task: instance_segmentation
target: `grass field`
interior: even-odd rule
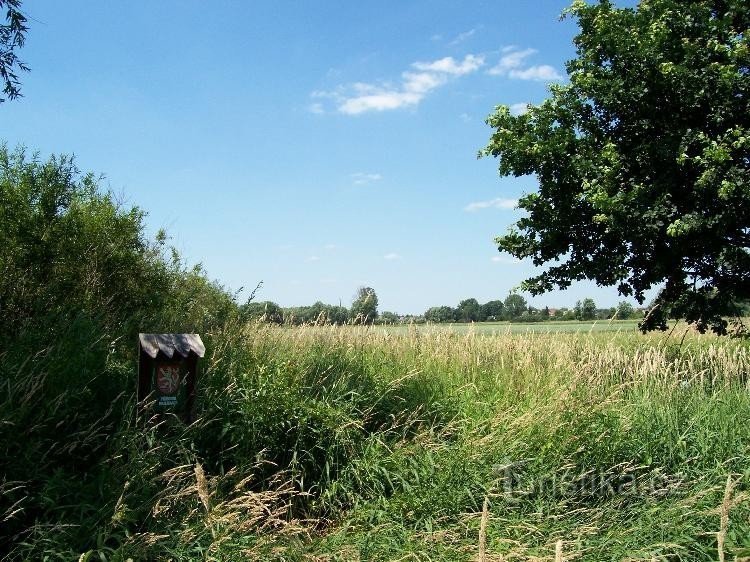
[[[0,402],[0,430],[21,433],[23,454],[6,451],[7,471],[16,481],[1,483],[4,535],[22,537],[6,544],[9,559],[86,560],[272,560],[287,561],[360,560],[553,561],[694,561],[743,560],[750,555],[750,391],[750,348],[741,341],[679,333],[642,336],[630,328],[608,333],[584,328],[579,333],[511,332],[494,335],[467,329],[320,327],[289,329],[252,325],[232,325],[205,336],[208,347],[200,393],[200,420],[187,427],[167,420],[159,424],[134,414],[130,365],[106,370],[109,414],[85,422],[90,399],[102,393],[98,377],[86,374],[86,386],[59,385],[57,397],[39,396],[40,379],[20,364],[6,402]]]
[[[501,335],[509,333],[567,333],[614,332],[633,333],[637,330],[638,320],[604,320],[600,321],[558,321],[527,323],[493,322],[414,325],[422,332],[446,331],[461,334],[469,332],[480,334],[488,334]],[[399,332],[408,332],[409,326],[393,325],[395,326],[382,326],[383,329]]]

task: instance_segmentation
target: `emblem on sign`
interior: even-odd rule
[[[179,387],[180,380],[179,365],[160,365],[157,369],[157,386],[161,394],[166,395],[172,395],[176,393]]]

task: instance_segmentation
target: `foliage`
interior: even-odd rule
[[[567,556],[584,562],[629,559],[715,560],[719,505],[732,509],[723,547],[734,560],[750,550],[747,461],[750,447],[749,347],[743,342],[685,333],[676,344],[659,337],[532,333],[485,336],[468,326],[466,335],[431,328],[310,325],[296,328],[246,320],[258,307],[242,306],[197,268],[187,268],[176,254],[165,256],[163,235],[153,243],[144,235],[141,211],[119,207],[91,175],[81,175],[70,158],[54,157],[45,162],[0,150],[2,266],[18,283],[2,282],[0,355],[0,558],[13,560],[264,560],[436,558],[455,561],[474,557],[483,501],[488,496],[488,551],[508,559],[548,558],[555,541],[564,537]],[[208,346],[199,381],[198,419],[188,425],[135,404],[135,332],[199,330]],[[612,487],[633,477],[638,486]],[[317,302],[310,313],[327,311]]]
[[[465,560],[474,555],[483,498],[489,494],[488,551],[509,558],[551,557],[557,537],[565,538],[565,554],[586,562],[654,557],[716,560],[715,532],[727,474],[733,474],[734,488],[726,555],[741,557],[748,547],[747,463],[750,429],[741,421],[750,415],[750,400],[739,375],[750,368],[749,348],[739,343],[688,335],[685,347],[664,347],[661,339],[625,336],[519,334],[499,336],[399,333],[350,326],[290,328],[231,321],[208,335],[198,421],[189,426],[167,423],[155,427],[133,411],[132,360],[111,357],[94,332],[77,325],[60,334],[59,347],[40,358],[15,357],[0,363],[0,453],[2,457],[0,551],[10,559],[128,559],[302,560],[307,558],[384,559],[431,554],[445,560]],[[619,488],[618,483],[636,481],[638,486]]]
[[[426,320],[430,322],[439,323],[453,322],[456,321],[456,312],[452,307],[446,306],[440,306],[436,307],[432,307],[426,311],[424,315]]]
[[[3,91],[4,97],[0,97],[0,103],[4,102],[6,98],[12,100],[20,96],[20,83],[18,77],[18,72],[28,71],[29,67],[18,58],[16,51],[24,46],[25,36],[28,29],[26,24],[27,20],[20,10],[22,0],[0,0],[0,11],[5,10],[5,23],[0,26],[0,79],[4,84]]]
[[[346,324],[350,319],[350,312],[345,307],[325,304],[319,301],[310,306],[292,307],[283,309],[283,321],[288,324],[298,325],[307,324]]]
[[[617,304],[616,310],[616,318],[624,320],[629,319],[635,317],[636,313],[634,308],[631,303],[626,301],[622,301]]]
[[[206,280],[199,268],[186,269],[175,252],[168,258],[164,257],[165,236],[161,233],[155,242],[148,241],[143,232],[143,212],[136,208],[125,209],[108,193],[100,192],[97,178],[91,174],[81,174],[70,156],[54,156],[42,163],[37,156],[29,157],[22,148],[12,152],[2,145],[0,152],[0,264],[4,275],[0,279],[0,342],[28,336],[40,345],[56,341],[58,331],[77,318],[86,318],[100,327],[105,337],[117,342],[123,335],[131,339],[138,331],[152,328],[194,330],[232,314],[234,309],[233,299],[218,286]]]
[[[377,309],[378,305],[378,298],[374,289],[370,287],[362,287],[358,289],[351,306],[351,318],[356,323],[372,323],[377,319],[378,313]]]
[[[481,305],[481,316],[484,320],[491,321],[497,321],[503,319],[505,310],[503,301],[499,300],[492,300]]]
[[[457,319],[462,322],[474,322],[484,320],[481,316],[481,308],[477,300],[473,298],[469,298],[461,301],[456,310]]]
[[[385,311],[379,314],[379,319],[381,323],[391,324],[395,324],[400,323],[401,319],[397,314],[389,311]]]
[[[590,298],[586,298],[581,301],[577,301],[575,308],[575,316],[577,320],[592,320],[596,318],[597,309],[594,301]]]
[[[526,300],[520,295],[516,293],[510,293],[504,302],[504,309],[509,319],[518,319],[527,309],[528,305]]]
[[[540,189],[519,199],[519,207],[528,213],[506,235],[496,239],[500,248],[520,259],[529,257],[538,266],[557,260],[562,262],[525,281],[523,288],[536,295],[584,279],[617,286],[619,293],[642,302],[649,287],[663,287],[655,305],[642,323],[642,329],[666,328],[667,314],[685,318],[702,331],[709,328],[723,334],[727,322],[721,318],[737,300],[750,296],[750,113],[747,105],[750,94],[750,13],[745,0],[680,2],[676,0],[641,1],[637,9],[617,9],[607,0],[592,5],[577,0],[568,12],[577,19],[580,31],[575,40],[578,56],[567,64],[569,84],[551,87],[551,98],[522,115],[514,116],[502,105],[487,119],[494,132],[482,155],[498,156],[501,175],[536,175]]]
[[[282,308],[276,303],[269,301],[258,302],[254,301],[249,301],[240,308],[240,312],[241,318],[245,321],[258,321],[279,324],[284,323],[284,314]]]

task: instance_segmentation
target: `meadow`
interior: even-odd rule
[[[610,332],[635,333],[638,328],[638,320],[599,320],[597,321],[564,321],[530,322],[529,323],[504,321],[500,322],[459,323],[437,324],[432,323],[415,325],[422,332],[444,331],[460,334],[472,333],[479,334],[498,335],[522,333],[573,333]],[[385,330],[402,333],[409,331],[409,325],[395,325],[381,326]]]
[[[9,559],[50,560],[583,560],[742,560],[750,555],[750,463],[750,348],[746,342],[680,331],[643,335],[629,331],[487,333],[446,329],[314,326],[290,329],[231,321],[204,336],[208,349],[200,384],[200,418],[190,426],[137,411],[134,403],[132,362],[66,366],[51,360],[16,362],[0,403],[0,431],[7,465],[0,511],[3,545]],[[75,371],[81,384],[69,384]]]

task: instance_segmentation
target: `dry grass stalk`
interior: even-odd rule
[[[563,562],[563,544],[562,540],[558,540],[556,543],[555,550],[555,562]]]
[[[479,534],[479,547],[478,562],[487,562],[486,547],[486,539],[487,525],[489,518],[489,498],[486,496],[484,500]]]
[[[205,473],[201,464],[196,462],[194,469],[196,480],[198,496],[207,513],[210,511],[210,501],[209,488]]]
[[[733,485],[731,473],[727,478],[722,505],[720,511],[720,530],[717,534],[717,545],[719,560],[719,562],[725,562],[724,546],[729,520],[729,513],[731,505],[731,500]]]

